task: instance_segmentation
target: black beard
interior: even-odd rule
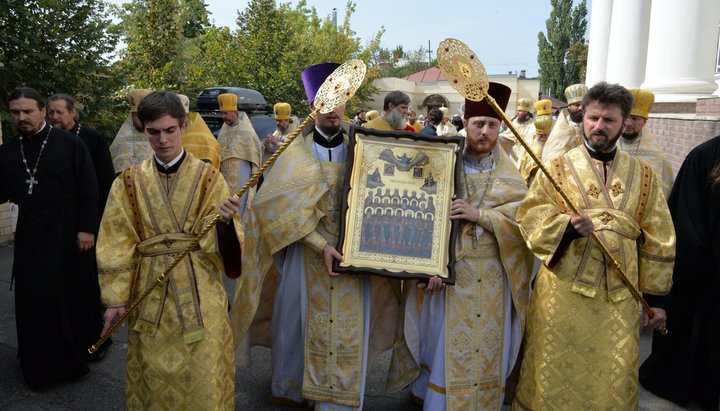
[[[583,135],[589,147],[598,152],[608,152],[610,148],[614,147],[617,141],[620,137],[622,135],[622,131],[618,132],[618,134],[613,138],[606,141],[602,143],[595,143],[588,139],[583,130]]]
[[[332,125],[317,125],[317,128],[329,137],[333,137],[334,136],[342,129],[341,125],[336,126]]]
[[[640,134],[641,133],[637,132],[635,133],[624,133],[622,134],[623,138],[624,138],[631,141],[635,140]]]
[[[581,123],[582,121],[583,116],[583,112],[580,110],[574,113],[570,112],[569,111],[569,116],[572,121],[576,123]]]

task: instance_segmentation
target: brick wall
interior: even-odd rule
[[[0,204],[0,245],[4,245],[9,243],[13,241],[14,237],[13,224],[11,214],[11,204],[8,203],[4,204]]]
[[[674,174],[676,174],[688,152],[701,143],[720,134],[720,116],[703,116],[692,114],[651,114],[646,124],[650,132],[658,137],[664,146],[666,155],[673,169]],[[717,108],[720,109],[720,103]]]

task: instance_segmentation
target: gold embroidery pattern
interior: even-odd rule
[[[588,194],[596,199],[599,197],[600,191],[594,184],[591,184],[588,190],[587,191]]]
[[[615,218],[606,211],[603,211],[600,216],[600,220],[605,224],[607,224]]]
[[[616,182],[611,186],[611,190],[614,197],[616,197],[622,193],[626,192],[625,191],[620,183],[621,182]]]

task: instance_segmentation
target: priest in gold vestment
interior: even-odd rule
[[[272,315],[272,402],[298,405],[314,400],[316,409],[325,410],[361,409],[368,363],[379,353],[391,347],[394,339],[399,302],[386,278],[333,273],[331,265],[332,260],[342,258],[335,248],[338,238],[342,184],[345,172],[348,142],[341,120],[344,112],[344,105],[329,113],[316,115],[314,123],[290,144],[274,165],[243,220],[247,234],[243,249],[243,274],[240,278],[232,313],[236,343],[244,337],[256,316],[269,270],[274,266],[279,277]],[[312,104],[319,87],[338,65],[334,63],[321,63],[307,68],[302,75],[308,100]]]
[[[583,84],[575,84],[565,88],[565,94],[568,107],[561,110],[545,145],[543,152],[542,161],[544,162],[550,159],[561,155],[573,148],[582,145],[582,123],[583,113],[581,105],[582,98],[587,90],[587,86]]]
[[[535,102],[536,116],[534,122],[534,134],[530,140],[525,140],[530,147],[534,155],[541,160],[545,144],[552,129],[554,124],[554,120],[551,115],[552,109],[552,101],[545,99]],[[523,149],[518,164],[518,170],[529,187],[539,168],[537,164],[526,150]]]
[[[109,148],[111,154],[114,170],[117,175],[132,165],[138,164],[151,156],[153,152],[149,143],[142,130],[142,127],[137,117],[137,110],[139,105],[143,98],[152,91],[148,89],[131,89],[127,95],[131,108],[131,112],[121,126]]]
[[[625,122],[622,135],[618,142],[619,147],[627,153],[644,161],[650,165],[657,175],[663,187],[663,191],[667,199],[673,186],[674,176],[671,167],[665,155],[663,146],[656,136],[652,134],[645,126],[652,105],[654,101],[654,95],[651,90],[635,89],[630,90],[634,98],[634,104],[629,117]]]
[[[432,278],[427,286],[421,285],[426,294],[418,304],[417,293],[407,293],[405,334],[409,348],[419,365],[420,375],[411,386],[411,399],[422,402],[425,410],[498,410],[502,407],[506,380],[518,356],[528,301],[533,258],[526,246],[515,221],[515,213],[527,190],[526,184],[511,161],[497,142],[500,123],[499,115],[484,101],[476,102],[465,100],[465,118],[467,133],[459,191],[464,199],[453,200],[450,218],[461,220],[456,246],[456,281],[454,286],[440,286],[439,276]],[[509,87],[490,82],[489,92],[502,108],[506,107],[511,91]]]
[[[518,98],[516,105],[516,113],[511,122],[518,133],[526,142],[531,142],[535,134],[533,111],[533,103],[531,99],[527,98]],[[500,144],[506,152],[511,160],[517,166],[525,150],[509,128],[501,133],[499,139]]]
[[[263,148],[263,157],[262,162],[265,163],[270,156],[276,151],[277,146],[284,141],[286,137],[293,133],[299,125],[299,121],[297,117],[292,114],[292,107],[289,103],[279,102],[273,106],[273,112],[276,123],[276,130],[272,133],[267,135],[262,142]]]
[[[189,111],[190,100],[186,95],[178,94],[179,97],[188,116],[188,125],[182,136],[182,140],[183,148],[189,153],[201,160],[212,165],[216,169],[220,169],[220,147],[218,142],[204,120],[199,113]]]
[[[231,198],[226,183],[217,170],[182,150],[181,134],[186,125],[186,115],[177,96],[169,92],[152,92],[140,104],[138,113],[155,155],[127,169],[113,184],[99,232],[97,248],[98,271],[103,302],[106,306],[104,334],[116,316],[121,315],[172,261],[175,255],[183,251],[210,220],[219,212],[222,221],[168,274],[167,280],[153,290],[129,317],[128,346],[126,365],[126,408],[130,410],[234,410],[235,370],[232,333],[227,312],[228,303],[221,279],[223,270],[230,275],[239,275],[239,255],[242,233],[238,216],[233,217],[241,205],[237,199]]]
[[[517,214],[518,223],[528,245],[543,264],[536,278],[528,312],[524,357],[517,394],[512,407],[516,410],[636,410],[638,406],[639,333],[641,322],[658,330],[664,330],[666,315],[657,303],[658,296],[667,294],[671,288],[675,249],[675,233],[660,182],[649,166],[615,147],[624,121],[630,113],[633,98],[623,86],[601,82],[590,89],[583,100],[585,144],[544,164],[581,213],[576,216],[555,191],[544,174],[538,174]],[[623,269],[629,280],[651,305],[654,316],[649,320],[620,278],[620,274],[590,236],[594,230]]]
[[[230,186],[231,192],[235,193],[246,183],[249,178],[261,166],[262,150],[261,143],[247,115],[243,112],[239,112],[237,106],[238,99],[237,95],[230,93],[225,93],[218,96],[219,109],[223,116],[224,123],[218,134],[218,141],[221,151],[221,161],[220,170]],[[243,215],[247,207],[251,203],[256,189],[252,188],[242,196],[240,214]]]

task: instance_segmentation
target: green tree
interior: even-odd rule
[[[551,0],[552,10],[550,17],[546,21],[546,34],[541,31],[538,35],[538,54],[539,72],[542,90],[549,90],[552,96],[561,97],[566,86],[584,81],[584,74],[587,57],[587,46],[585,42],[585,36],[587,25],[586,17],[587,13],[586,0],[582,0],[573,8],[573,0]]]
[[[428,51],[422,46],[416,50],[405,52],[402,50],[402,46],[398,46],[392,51],[386,49],[380,48],[373,59],[381,68],[382,77],[393,77],[402,78],[414,73],[425,70],[429,67],[438,65],[434,58],[428,65]],[[399,59],[394,58],[399,55]]]
[[[209,29],[210,25],[208,17],[209,13],[207,9],[207,5],[204,0],[182,0],[181,2],[183,29],[183,36],[188,39],[195,38],[205,33]]]
[[[110,104],[104,97],[106,90],[114,88],[117,84],[111,74],[109,61],[117,43],[117,36],[111,31],[112,23],[109,18],[106,4],[101,0],[4,0],[0,6],[0,61],[5,65],[0,70],[0,95],[6,96],[15,88],[23,85],[33,87],[46,96],[58,92],[73,94],[82,108],[83,120],[102,127],[104,111],[108,109]],[[2,108],[7,104],[3,97]]]
[[[123,37],[127,45],[126,49],[121,53],[122,58],[118,65],[119,74],[135,85],[155,89],[177,89],[180,85],[180,70],[175,63],[183,46],[183,17],[182,8],[179,0],[133,0],[132,2],[123,4],[121,17],[123,21]]]
[[[294,8],[288,3],[277,5],[274,0],[251,0],[246,9],[238,14],[237,50],[243,57],[236,66],[235,85],[257,89],[262,93],[270,104],[280,101],[286,101],[293,106],[296,113],[304,113],[309,110],[301,80],[300,73],[309,65],[327,61],[343,62],[353,58],[358,58],[368,62],[378,46],[382,29],[364,49],[360,44],[360,40],[350,26],[350,19],[355,10],[355,4],[348,1],[343,22],[337,28],[328,15],[325,19],[319,17],[315,8],[308,8],[304,1],[299,2]],[[362,99],[367,99],[372,89],[371,80],[377,77],[377,72],[370,69],[364,85],[347,107],[349,111],[361,105]]]

